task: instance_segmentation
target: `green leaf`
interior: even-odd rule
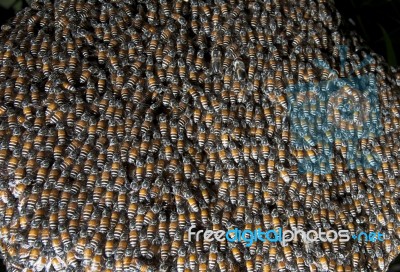
[[[17,0],[13,6],[14,11],[17,12],[22,9],[23,4],[23,0]]]
[[[397,65],[396,55],[393,46],[392,41],[390,37],[387,33],[385,29],[379,23],[379,27],[380,27],[383,34],[384,39],[386,46],[387,60],[390,65],[395,66]]]
[[[0,2],[0,6],[6,9],[8,9],[12,7],[15,3],[15,0],[1,0]]]

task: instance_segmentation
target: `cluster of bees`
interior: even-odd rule
[[[59,0],[54,4],[47,0],[36,0],[0,30],[0,247],[9,271],[332,271],[383,271],[400,251],[399,165],[400,161],[400,95],[396,88],[400,83],[400,73],[386,65],[381,57],[369,52],[357,35],[343,35],[341,18],[330,0],[273,0],[255,1],[233,0],[113,0]],[[188,236],[188,228],[194,225],[199,230],[259,229],[349,230],[352,235],[361,232],[379,232],[385,235],[385,241],[318,241],[309,243],[299,240],[286,244],[258,240],[248,247],[243,242],[209,241]],[[368,118],[342,119],[338,110],[323,119],[314,112],[321,112],[324,91],[320,84],[346,78],[351,80],[366,77],[373,78],[377,103],[367,109]],[[341,92],[351,98],[364,96],[366,100],[372,91],[360,93],[350,84],[340,87]],[[380,133],[365,133],[364,126],[379,125]],[[345,55],[341,55],[341,45],[350,48]],[[307,92],[295,91],[300,86],[307,86]],[[369,55],[373,60],[361,65]],[[366,163],[357,163],[361,157]]]

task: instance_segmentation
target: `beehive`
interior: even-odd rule
[[[331,0],[203,1],[137,1],[57,0],[54,4],[49,1],[35,1],[0,30],[0,161],[1,173],[0,224],[1,250],[9,271],[259,271],[383,271],[399,252],[400,219],[399,192],[399,86],[400,77],[396,70],[387,66],[382,58],[370,51],[356,34],[346,32]],[[189,241],[188,230],[191,225],[201,230],[258,229],[349,230],[352,235],[362,232],[379,232],[385,235],[385,241],[316,242],[308,244],[302,241],[288,243],[256,242],[247,248],[243,242]]]

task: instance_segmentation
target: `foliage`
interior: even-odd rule
[[[1,0],[0,2],[0,6],[6,9],[11,9],[11,8],[15,11],[13,12],[17,12],[22,8],[24,0]]]
[[[356,31],[364,38],[366,42],[373,50],[386,58],[389,64],[396,66],[397,64],[397,60],[400,56],[400,0],[335,0],[336,5],[343,16],[344,20],[348,20],[353,26]]]

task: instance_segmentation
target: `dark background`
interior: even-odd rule
[[[369,46],[376,52],[385,57],[389,64],[396,66],[400,63],[400,0],[335,0],[336,5],[342,15],[342,19],[347,21],[351,27],[356,30],[364,39]]]
[[[342,15],[343,19],[347,21],[349,26],[357,31],[363,37],[366,42],[375,52],[380,54],[385,57],[389,64],[397,66],[400,62],[400,0],[335,0],[336,5]],[[10,18],[19,10],[24,7],[28,6],[27,0],[0,0],[0,25],[4,24]],[[400,272],[400,255],[392,264],[388,272]],[[0,272],[6,270],[0,260]]]

